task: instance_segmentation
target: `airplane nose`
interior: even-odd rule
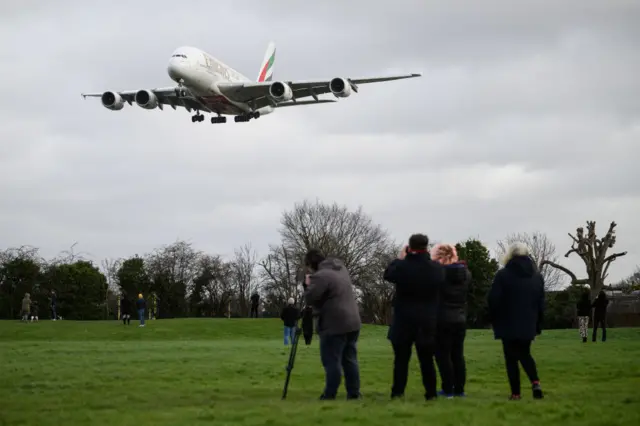
[[[168,66],[167,71],[171,79],[176,81],[180,79],[181,78],[181,74],[182,64],[178,61],[175,59],[171,59]]]

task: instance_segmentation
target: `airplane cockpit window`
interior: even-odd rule
[[[175,54],[171,56],[173,57],[177,57],[187,59],[187,56],[183,54]]]

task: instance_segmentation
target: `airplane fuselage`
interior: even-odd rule
[[[235,83],[240,82],[249,82],[253,81],[226,64],[205,52],[194,47],[183,46],[175,50],[170,58],[167,70],[169,77],[174,81],[186,88],[206,106],[221,115],[238,115],[251,112],[251,108],[245,103],[231,101],[221,93],[217,86],[218,83],[225,82]],[[268,106],[258,109],[261,115],[272,113],[274,108]]]

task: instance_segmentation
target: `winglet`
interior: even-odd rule
[[[273,41],[268,44],[263,61],[260,68],[258,77],[257,82],[271,81],[273,76],[275,57],[276,49]]]

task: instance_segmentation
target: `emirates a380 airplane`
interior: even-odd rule
[[[99,97],[104,107],[111,110],[122,110],[125,102],[132,106],[133,102],[145,109],[162,109],[166,104],[173,108],[183,107],[189,112],[194,111],[192,122],[200,122],[204,120],[203,112],[214,114],[211,118],[211,123],[226,123],[226,115],[233,115],[235,122],[247,122],[252,118],[256,119],[281,107],[336,102],[334,99],[320,99],[318,95],[331,93],[337,98],[345,98],[358,91],[358,85],[417,77],[422,75],[416,73],[383,77],[361,78],[355,79],[338,77],[328,80],[306,81],[272,81],[275,57],[275,46],[272,41],[268,47],[256,81],[251,80],[212,56],[195,47],[181,47],[174,52],[170,59],[167,71],[172,80],[176,82],[178,86],[162,88],[125,91],[120,92],[108,91],[101,93],[82,93],[83,97]],[[314,99],[301,100],[309,97]]]

